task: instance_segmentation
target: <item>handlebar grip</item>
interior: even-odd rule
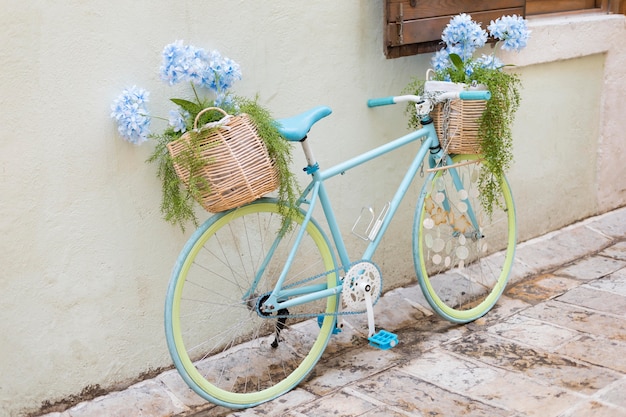
[[[461,91],[459,94],[459,98],[463,100],[489,100],[491,97],[491,93],[488,91]]]
[[[394,98],[395,97],[392,96],[388,97],[369,99],[367,102],[368,107],[374,107],[395,104]]]

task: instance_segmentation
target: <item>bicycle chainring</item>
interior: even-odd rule
[[[382,277],[379,269],[374,263],[367,261],[361,261],[352,265],[345,277],[343,279],[343,283],[341,296],[343,301],[344,311],[352,313],[361,313],[366,311],[365,291],[369,291],[372,299],[372,303],[376,304],[379,299],[382,292]]]

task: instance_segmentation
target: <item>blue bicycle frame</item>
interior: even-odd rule
[[[318,201],[322,207],[340,263],[345,272],[350,263],[349,256],[334,213],[324,182],[328,179],[344,173],[348,170],[423,138],[423,142],[392,199],[381,226],[374,239],[370,242],[361,258],[367,261],[371,260],[399,206],[424,160],[429,154],[429,166],[434,167],[439,160],[444,157],[444,153],[440,146],[433,124],[431,123],[418,130],[322,171],[318,169],[317,163],[308,165],[306,169],[312,176],[312,180],[303,193],[299,200],[299,205],[306,204],[308,208],[300,230],[273,292],[264,303],[264,311],[269,312],[276,311],[338,294],[342,291],[342,284],[338,281],[337,286],[328,289],[326,284],[322,284],[291,289],[281,289],[285,280],[299,244],[304,234],[307,223],[311,221],[313,211]],[[257,274],[257,279],[262,275],[264,267]]]
[[[342,267],[345,272],[350,265],[350,260],[333,210],[324,184],[326,180],[420,139],[424,139],[422,144],[392,199],[379,229],[367,247],[361,259],[365,261],[371,260],[410,185],[427,155],[430,168],[434,168],[438,163],[443,165],[442,169],[448,170],[458,191],[462,189],[461,180],[449,157],[441,147],[431,118],[426,115],[423,119],[422,128],[323,171],[319,171],[318,163],[314,159],[305,138],[301,141],[308,165],[304,170],[312,176],[312,181],[306,188],[298,202],[299,207],[305,204],[309,206],[294,245],[272,293],[261,307],[264,312],[273,312],[338,294],[342,291],[342,284],[338,279],[336,287],[329,288],[324,284],[288,289],[282,288],[297,249],[305,232],[306,226],[312,219],[312,214],[319,199]],[[440,98],[457,98],[471,100],[488,100],[491,94],[486,91],[465,91],[457,93],[443,93]],[[417,96],[398,96],[368,100],[368,106],[372,107],[392,104],[413,99]],[[478,223],[472,207],[468,203],[468,214],[475,230],[479,230]],[[271,249],[263,266],[257,274],[255,282],[258,282],[273,252]],[[426,108],[430,103],[422,100],[417,103],[425,103]],[[279,235],[274,247],[281,241]],[[428,191],[422,188],[422,194]],[[424,195],[420,195],[420,200]]]

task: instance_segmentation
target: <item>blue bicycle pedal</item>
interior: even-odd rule
[[[379,332],[368,338],[370,345],[378,348],[383,350],[387,350],[395,347],[398,343],[398,336],[390,332],[384,330],[380,330]]]
[[[318,325],[321,329],[325,316],[321,315],[320,315],[317,318]],[[332,334],[337,334],[342,332],[342,329],[335,325],[334,330],[333,328]]]

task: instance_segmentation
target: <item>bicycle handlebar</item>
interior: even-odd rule
[[[456,99],[467,100],[488,100],[492,97],[490,91],[462,91],[460,92],[448,92],[440,94],[437,98],[440,100]],[[414,95],[404,95],[402,96],[393,96],[369,99],[367,102],[368,107],[373,107],[389,105],[404,102],[413,102],[417,103],[423,101],[422,97]]]
[[[491,93],[488,91],[477,91],[473,90],[475,91],[463,91],[459,93],[459,98],[462,100],[489,100],[491,97]]]
[[[388,105],[395,104],[396,102],[394,101],[395,97],[391,96],[393,97],[388,97],[369,99],[367,103],[368,107],[374,107]]]

